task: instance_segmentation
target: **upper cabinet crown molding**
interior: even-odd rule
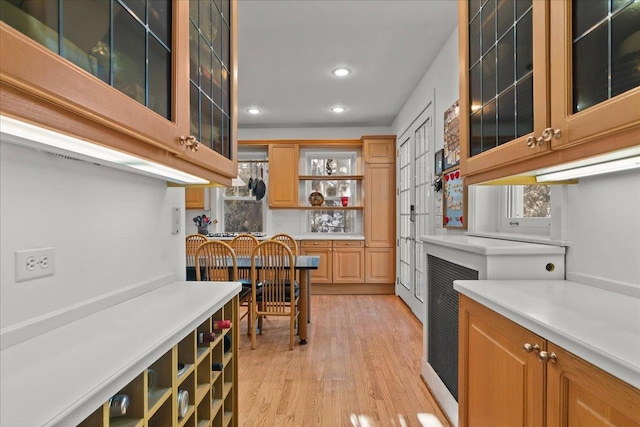
[[[62,50],[64,57],[58,54],[58,32],[40,22],[47,14],[27,1],[23,3],[23,10],[3,1],[0,29],[0,81],[2,92],[0,113],[122,151],[226,185],[237,174],[237,108],[236,101],[237,71],[236,0],[209,3],[211,8],[222,6],[209,34],[222,40],[209,46],[211,65],[205,65],[189,59],[200,51],[190,46],[190,34],[203,38],[207,31],[191,28],[190,14],[207,2],[172,0],[165,29],[159,29],[156,22],[146,24],[123,9],[113,19],[126,19],[126,23],[99,25],[106,18],[91,6],[78,2],[64,9],[62,13],[72,14],[77,7],[87,12],[83,16],[95,29],[82,33],[72,27],[63,27]],[[135,46],[141,47],[144,57],[128,56]],[[113,34],[106,38],[97,29],[113,27]],[[206,106],[203,100],[205,88],[211,98]],[[165,37],[147,35],[153,31],[165,32]],[[116,46],[118,34],[127,41]],[[215,67],[216,54],[223,58]],[[192,94],[200,94],[200,99],[191,99]],[[24,108],[23,102],[29,103],[32,108]],[[111,46],[103,40],[114,40]],[[125,140],[127,144],[118,143],[119,138]],[[220,104],[220,110],[211,109]]]
[[[467,184],[480,183],[586,158],[638,145],[640,137],[640,77],[632,72],[632,65],[639,52],[627,54],[624,59],[620,53],[620,45],[638,29],[634,23],[640,19],[640,9],[631,1],[599,20],[599,24],[587,28],[575,37],[571,32],[576,26],[572,21],[580,17],[579,2],[569,1],[534,0],[530,2],[501,1],[491,0],[485,3],[459,0],[460,130],[461,170]],[[581,37],[599,37],[605,53],[603,61],[595,52],[586,53],[580,43]],[[594,95],[588,91],[601,84],[610,85],[602,90],[609,95],[585,104]],[[626,77],[625,85],[613,87],[611,82],[614,75]],[[612,26],[615,30],[596,34],[597,29]],[[604,72],[607,78],[595,80],[594,72]],[[614,59],[610,67],[607,59],[609,55]]]

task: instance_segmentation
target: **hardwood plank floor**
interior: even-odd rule
[[[420,362],[422,355],[422,325],[413,315],[401,299],[393,295],[313,295],[311,299],[312,309],[312,322],[309,329],[309,344],[302,346],[297,341],[293,352],[288,349],[288,320],[272,317],[264,320],[264,334],[258,336],[255,350],[250,350],[250,338],[246,334],[246,319],[242,322],[239,356],[239,425],[247,427],[288,426],[302,427],[313,426],[406,426],[451,427],[443,413],[437,406],[420,376]]]

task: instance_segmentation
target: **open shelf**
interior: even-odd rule
[[[307,180],[322,180],[326,181],[343,180],[360,180],[364,179],[364,175],[299,175],[298,179],[302,181]]]

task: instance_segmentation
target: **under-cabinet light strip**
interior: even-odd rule
[[[14,137],[9,141],[32,148],[41,149],[40,145],[83,156],[106,163],[105,166],[124,166],[119,169],[142,171],[146,175],[150,175],[180,184],[209,184],[208,180],[156,163],[73,137],[56,132],[14,119],[0,114],[0,134]]]
[[[640,168],[640,155],[626,158],[569,169],[537,175],[536,178],[538,182],[556,181],[591,176],[608,173]]]

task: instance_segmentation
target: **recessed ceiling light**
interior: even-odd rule
[[[345,107],[337,106],[333,107],[330,109],[335,113],[341,113],[345,111],[346,109]]]
[[[347,68],[341,67],[339,68],[333,69],[331,73],[336,76],[341,77],[343,77],[349,75],[351,72],[351,70]]]
[[[250,108],[246,110],[246,111],[251,114],[254,115],[261,113],[261,110],[257,108]]]

